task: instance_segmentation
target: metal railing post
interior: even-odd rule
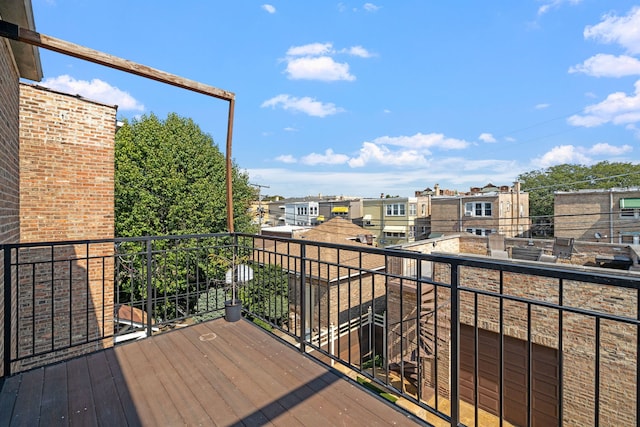
[[[152,336],[152,271],[152,240],[149,236],[146,241],[146,265],[147,275],[146,279],[147,283],[147,290],[146,311],[147,313],[146,318],[147,338]]]
[[[460,365],[459,361],[460,349],[460,321],[458,280],[459,282],[459,266],[455,264],[451,264],[451,394],[450,398],[451,418],[451,426],[458,426],[459,422],[459,401],[460,397],[459,382],[460,377],[459,373]]]
[[[4,347],[3,360],[3,376],[8,377],[11,373],[11,345],[12,321],[11,305],[12,297],[11,274],[11,249],[5,245],[0,245],[0,250],[3,250],[4,260],[4,315],[3,338]]]
[[[301,243],[300,254],[300,260],[301,264],[300,269],[300,282],[301,310],[300,309],[301,316],[301,323],[299,340],[300,346],[300,351],[304,353],[306,350],[305,345],[307,324],[306,323],[307,310],[306,289],[306,245]]]

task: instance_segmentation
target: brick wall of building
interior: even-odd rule
[[[0,192],[0,244],[7,243],[18,243],[20,236],[19,219],[19,104],[18,73],[7,39],[0,37]],[[3,260],[4,252],[0,249],[0,302],[3,302],[0,306],[0,337],[4,336],[4,266]],[[0,344],[0,377],[4,371],[4,339]]]
[[[33,86],[22,84],[20,89],[21,117],[20,133],[21,207],[21,242],[108,238],[114,237],[114,140],[116,121],[116,107],[103,105],[76,97]]]
[[[624,233],[633,233],[640,234],[640,218],[632,216],[625,217],[620,215],[620,200],[626,198],[640,198],[640,191],[631,189],[613,189],[609,190],[586,190],[575,192],[559,192],[554,195],[554,235],[560,237],[572,237],[576,239],[594,242],[596,241],[618,243],[621,239],[628,243],[633,243],[633,236]],[[602,237],[598,240],[594,233],[599,233]]]
[[[20,238],[22,242],[44,242],[114,238],[114,141],[116,121],[116,108],[32,85],[20,84]],[[20,354],[29,355],[40,352],[62,349],[46,356],[22,360],[19,370],[111,345],[111,340],[98,340],[102,336],[111,336],[113,328],[113,244],[57,246],[53,251],[49,248],[33,248],[20,252],[20,262],[47,261],[32,271],[21,271],[19,279],[21,306],[18,332],[20,337]]]
[[[596,387],[600,394],[600,421],[607,420],[606,425],[635,425],[636,366],[638,361],[637,328],[614,321],[601,320],[599,325],[600,345],[598,350],[595,342],[597,322],[593,316],[566,312],[561,315],[558,310],[536,306],[528,307],[523,303],[504,300],[502,314],[502,332],[506,335],[527,341],[529,321],[531,329],[531,342],[558,350],[560,321],[562,316],[563,344],[562,349],[563,367],[561,384],[563,388],[564,404],[563,414],[566,425],[590,425],[594,419]],[[562,302],[565,306],[635,319],[637,307],[637,292],[617,287],[565,281],[563,285]],[[557,304],[560,300],[560,280],[505,272],[503,276],[503,294]],[[463,292],[460,296],[461,323],[471,325],[477,322],[479,328],[500,333],[500,303],[498,298],[481,295],[476,302],[473,294]],[[500,272],[462,266],[459,273],[461,285],[485,291],[499,292]],[[448,395],[448,382],[443,380],[449,376],[449,345],[439,345],[438,368],[442,394]],[[449,312],[445,309],[438,318],[438,336],[446,339],[449,335]],[[450,268],[443,264],[435,264],[434,269],[435,279],[447,283],[450,277]],[[450,297],[449,289],[443,288],[438,293],[439,304],[445,304]],[[595,384],[595,363],[597,351],[599,356],[600,384]],[[425,367],[425,372],[429,372],[430,367]]]

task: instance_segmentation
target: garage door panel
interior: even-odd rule
[[[558,392],[559,388],[558,375],[558,354],[557,350],[509,337],[503,336],[503,400],[503,413],[506,420],[517,425],[527,425],[527,405],[529,401],[527,386],[529,379],[529,350],[531,353],[531,411],[532,425],[537,426],[558,425]],[[499,391],[500,349],[500,335],[486,330],[478,330],[478,397],[479,407],[498,416],[500,401]],[[473,376],[475,344],[473,326],[461,325],[460,376],[466,380],[460,382],[461,397],[473,404],[474,380]]]

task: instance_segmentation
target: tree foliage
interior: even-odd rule
[[[526,172],[518,176],[522,190],[529,193],[530,215],[534,218],[552,218],[554,213],[554,191],[572,191],[584,189],[606,189],[618,187],[640,186],[640,165],[623,162],[612,162],[604,161],[591,166],[568,164],[562,164],[545,169]]]
[[[172,113],[163,121],[152,114],[132,121],[125,120],[123,125],[116,134],[115,149],[115,227],[117,237],[132,237],[148,235],[173,235],[221,232],[227,230],[226,185],[226,159],[210,136],[206,134],[191,120]],[[250,202],[255,196],[255,190],[249,185],[248,176],[240,172],[234,163],[232,170],[234,222],[236,231],[251,231],[251,218],[248,212]]]

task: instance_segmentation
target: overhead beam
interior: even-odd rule
[[[232,162],[231,158],[232,136],[235,100],[235,93],[223,90],[153,68],[92,49],[36,32],[0,19],[0,37],[4,37],[84,60],[170,85],[227,101],[229,102],[229,111],[227,127],[226,152],[226,174],[227,226],[230,233],[234,233],[232,182]]]
[[[0,35],[16,40],[74,57],[91,62],[141,76],[174,86],[229,101],[236,97],[233,93],[207,85],[124,59],[76,44],[36,32],[5,21],[0,20]]]

